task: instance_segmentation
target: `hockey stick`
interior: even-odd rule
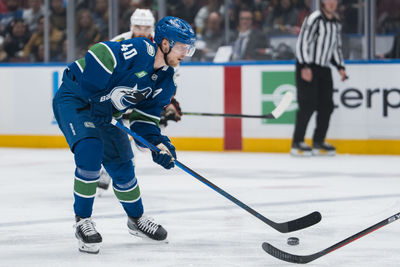
[[[262,221],[276,230],[282,233],[286,233],[296,231],[313,225],[317,223],[321,220],[321,214],[318,212],[313,212],[305,216],[288,222],[278,223],[270,220],[242,202],[231,195],[196,172],[174,158],[175,165],[182,169],[184,171],[200,181],[228,199],[237,205]],[[119,128],[134,138],[134,139],[150,149],[151,151],[159,153],[161,150],[146,140],[129,129],[119,122],[113,119],[112,124]]]
[[[266,242],[262,243],[262,248],[269,254],[281,260],[286,261],[292,263],[305,264],[315,260],[344,246],[358,239],[379,229],[384,226],[393,222],[400,219],[400,212],[370,227],[347,238],[323,250],[313,254],[307,255],[296,255],[288,253],[278,249]]]
[[[292,102],[294,97],[292,92],[289,91],[285,93],[277,107],[271,112],[267,114],[261,115],[247,115],[243,114],[221,113],[211,113],[189,112],[182,112],[183,115],[205,116],[223,117],[244,118],[250,118],[271,119],[275,119],[279,118]]]

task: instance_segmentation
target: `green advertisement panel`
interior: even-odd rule
[[[262,74],[262,113],[266,114],[272,111],[279,103],[284,93],[290,91],[296,95],[295,79],[295,75],[294,71],[263,71]],[[295,114],[297,109],[297,105],[295,99],[282,116],[277,119],[268,120],[264,119],[262,123],[265,124],[294,124],[295,120]]]

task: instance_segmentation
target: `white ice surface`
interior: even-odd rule
[[[316,210],[321,212],[323,219],[319,224],[304,230],[288,234],[281,234],[178,168],[167,171],[154,164],[149,153],[138,153],[136,161],[136,174],[140,185],[146,212],[164,226],[169,232],[169,244],[147,243],[128,234],[124,212],[111,191],[107,191],[103,197],[96,198],[93,216],[103,240],[100,253],[96,256],[78,252],[73,226],[73,155],[67,150],[3,149],[0,154],[0,266],[83,266],[87,267],[114,266],[293,266],[293,264],[282,262],[270,256],[261,249],[262,242],[267,241],[280,248],[295,254],[310,254],[326,248],[400,211],[400,156],[360,156],[340,155],[333,157],[294,158],[284,154],[246,153],[216,153],[182,152],[178,153],[180,161],[270,219],[279,222],[291,220]],[[379,267],[400,266],[400,222],[395,222],[309,264],[311,266]],[[290,236],[300,237],[300,245],[290,248],[285,241]]]

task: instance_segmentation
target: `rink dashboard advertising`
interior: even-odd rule
[[[351,78],[342,83],[336,69],[332,69],[335,90],[334,95],[335,109],[331,119],[331,125],[327,138],[340,147],[338,153],[377,154],[400,154],[400,76],[400,61],[346,62],[347,73]],[[255,63],[198,64],[188,63],[179,67],[178,88],[176,97],[181,103],[182,111],[249,114],[266,114],[275,108],[286,91],[296,92],[294,73],[295,67],[294,62],[259,62]],[[51,106],[53,96],[61,82],[62,75],[65,65],[55,64],[0,65],[1,74],[0,81],[3,87],[0,109],[5,116],[1,116],[0,145],[12,147],[66,147],[66,143],[54,119]],[[270,152],[287,152],[290,146],[297,104],[295,99],[281,117],[275,120],[190,116],[183,116],[179,123],[172,122],[164,130],[173,140],[179,150],[191,150],[222,151],[226,150]],[[315,118],[312,118],[305,137],[310,139],[315,123]]]

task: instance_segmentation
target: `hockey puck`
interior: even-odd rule
[[[287,240],[287,244],[293,246],[298,245],[299,243],[299,238],[295,237],[289,237]]]

